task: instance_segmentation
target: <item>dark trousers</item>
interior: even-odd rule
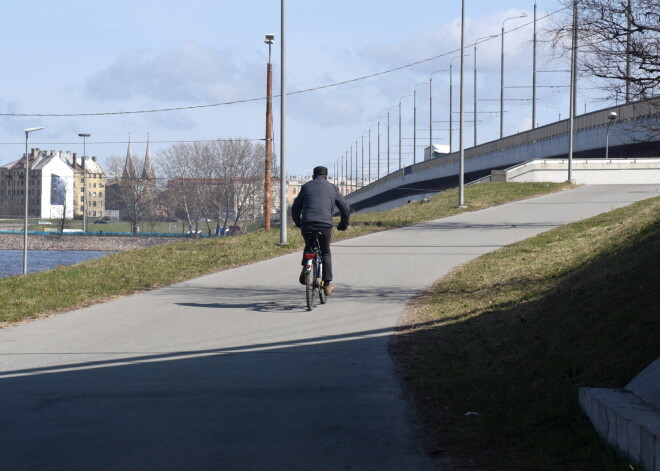
[[[305,246],[304,253],[310,252],[307,234],[309,232],[317,232],[321,234],[318,237],[323,258],[323,281],[331,281],[333,278],[331,252],[330,247],[332,236],[332,227],[324,228],[310,228],[304,227],[300,230],[302,235],[305,240]],[[305,260],[303,255],[302,265],[305,266]]]

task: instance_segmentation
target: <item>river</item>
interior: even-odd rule
[[[30,250],[28,253],[28,273],[34,273],[46,270],[52,269],[59,265],[72,265],[84,261],[98,258],[117,252],[103,251],[68,251],[46,250]],[[23,250],[0,250],[0,278],[16,275],[23,274]]]

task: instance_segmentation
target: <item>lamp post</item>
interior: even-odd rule
[[[460,47],[461,51],[460,70],[459,105],[459,157],[459,194],[458,207],[461,208],[465,206],[464,203],[464,66],[465,58],[464,37],[465,15],[465,0],[462,0],[461,15],[461,34]]]
[[[397,107],[396,105],[388,108],[387,113],[387,171],[386,175],[389,175],[390,171],[390,109]]]
[[[433,108],[432,85],[432,79],[434,74],[447,71],[447,68],[442,70],[431,73],[429,80],[429,139],[430,159],[434,158],[433,157],[433,146],[432,142],[433,138]]]
[[[402,120],[401,103],[403,98],[407,98],[413,95],[405,95],[407,96],[400,97],[399,104],[399,147],[398,151],[399,157],[399,171],[402,167]]]
[[[452,147],[453,125],[453,78],[452,80],[453,72],[453,60],[461,57],[460,55],[450,58],[450,69],[449,67],[450,74],[450,86],[449,93],[450,97],[449,104],[449,152],[452,153]]]
[[[275,36],[272,34],[266,34],[264,42],[268,45],[267,82],[266,119],[265,154],[264,210],[264,230],[270,230],[271,208],[271,180],[273,133],[272,102],[272,74],[271,51]]]
[[[83,138],[83,145],[82,168],[82,181],[83,203],[83,232],[87,232],[87,200],[86,175],[86,138],[92,135],[88,133],[79,133],[78,136]]]
[[[503,110],[504,94],[504,83],[503,85],[504,77],[504,36],[505,32],[504,27],[506,21],[514,19],[522,18],[528,16],[525,12],[524,14],[518,16],[507,18],[502,22],[501,35],[501,75],[500,79],[501,84],[500,89],[500,138],[504,137],[503,136],[503,116],[504,108]]]
[[[377,125],[370,125],[368,132],[369,133],[368,142],[368,184],[372,183],[371,182],[371,172],[372,165],[371,138],[371,128]],[[379,122],[378,125],[379,127]]]
[[[381,119],[385,118],[385,116],[384,116],[379,117],[377,132],[377,179],[380,179],[380,158],[381,154],[380,145],[380,129]]]
[[[413,164],[417,163],[416,162],[416,90],[417,86],[422,85],[428,85],[428,81],[423,83],[416,84],[414,88],[413,98]]]
[[[473,146],[477,146],[477,115],[478,117],[477,105],[477,45],[481,42],[494,38],[497,35],[489,35],[491,36],[480,37],[474,42],[473,53],[474,57],[474,61],[473,74],[474,74],[473,81],[473,132],[474,135],[473,140]]]
[[[361,140],[361,187],[365,186],[364,185],[364,133],[362,133]],[[369,132],[370,134],[370,129]]]
[[[23,268],[23,275],[27,275],[27,271],[28,231],[29,199],[29,165],[28,142],[29,133],[44,129],[44,127],[36,127],[34,128],[29,128],[24,130],[25,134],[25,193],[24,197],[25,205],[24,232]]]
[[[280,244],[287,244],[287,204],[286,159],[286,77],[285,70],[286,72],[285,23],[286,16],[285,13],[285,0],[281,0],[281,43],[280,100],[280,173],[281,177],[280,188]]]
[[[606,135],[606,151],[605,158],[608,159],[609,157],[609,132],[611,124],[616,120],[618,116],[616,112],[615,113],[614,111],[609,113],[608,117],[608,121]]]

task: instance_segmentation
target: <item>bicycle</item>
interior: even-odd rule
[[[322,277],[323,271],[323,259],[321,251],[320,244],[318,237],[321,233],[312,231],[307,233],[305,238],[308,239],[310,251],[304,253],[305,265],[305,271],[306,301],[308,310],[311,311],[314,306],[315,293],[318,293],[320,303],[325,304],[327,300],[327,295],[325,294],[324,285]]]

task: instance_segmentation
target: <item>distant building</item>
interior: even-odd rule
[[[83,217],[83,189],[82,185],[83,159],[79,161],[75,153],[59,151],[45,151],[38,149],[31,149],[29,156],[30,178],[28,188],[28,216],[49,219]],[[25,155],[18,160],[0,167],[0,214],[11,217],[23,216],[25,211]],[[84,163],[84,170],[88,192],[88,217],[103,217],[105,204],[105,174],[94,158],[86,157]]]

